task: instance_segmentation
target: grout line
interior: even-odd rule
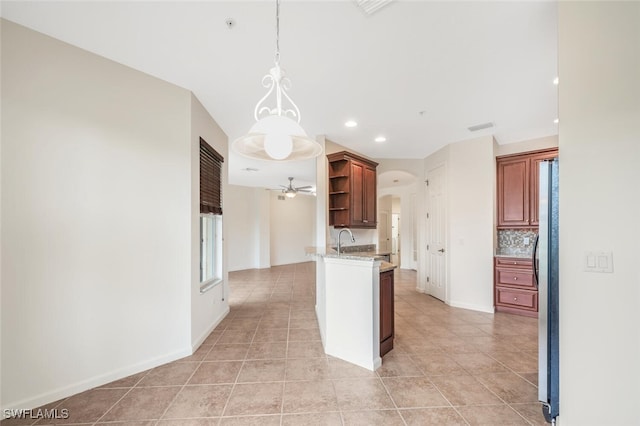
[[[161,420],[178,397],[178,396],[184,389],[192,378],[196,372],[202,365],[204,361],[208,355],[213,349],[215,342],[206,354],[204,354],[202,358],[198,363],[196,367],[192,372],[171,401],[167,406],[156,422],[153,424],[157,425],[159,422]],[[216,341],[220,339],[219,335]]]
[[[225,414],[244,367],[251,361],[284,361],[284,379],[268,383],[281,383],[280,426],[284,423],[284,413],[286,382],[312,381],[317,379],[287,380],[287,371],[290,360],[299,359],[304,360],[323,359],[328,370],[330,357],[324,352],[321,357],[289,358],[292,328],[294,311],[314,311],[315,299],[315,281],[313,273],[305,265],[304,269],[297,265],[271,268],[267,275],[255,274],[244,274],[229,280],[241,285],[241,293],[245,295],[230,303],[230,313],[227,317],[225,327],[216,331],[222,332],[199,361],[198,365],[159,418],[154,421],[157,425],[198,370],[203,364],[225,332],[246,332],[251,330],[227,328],[237,320],[248,323],[259,318],[249,341],[240,343],[250,345],[241,361],[240,367],[233,383],[223,384],[232,386],[221,413],[215,420],[219,424],[223,418],[234,417]],[[403,274],[401,270],[396,273],[396,301],[401,307],[396,317],[402,321],[406,333],[416,333],[417,339],[428,339],[428,330],[424,331],[411,322],[415,314],[425,315],[430,324],[439,326],[449,332],[459,326],[492,326],[501,330],[517,327],[521,324],[502,317],[479,323],[484,317],[468,314],[464,310],[443,305],[440,301],[415,292],[415,274]],[[279,313],[287,310],[286,340],[282,342],[259,342],[264,343],[284,343],[285,354],[283,358],[250,358],[249,351],[256,341],[260,327],[264,322],[266,312]],[[364,410],[343,410],[337,400],[336,383],[341,380],[356,380],[366,378],[378,378],[394,407],[366,411],[393,410],[400,415],[403,424],[408,424],[402,413],[408,410],[450,407],[469,425],[459,410],[462,406],[453,406],[422,368],[418,367],[423,375],[448,404],[436,407],[399,407],[382,377],[378,373],[368,377],[327,377],[319,380],[328,380],[332,384],[334,395],[338,404],[337,411],[344,426],[346,412]],[[473,404],[474,406],[493,405],[507,405],[529,424],[530,422],[512,406],[483,383],[468,369],[463,369],[488,392],[496,396],[501,403],[483,404]],[[505,367],[506,371],[535,386],[508,366],[477,346],[478,350],[471,353],[482,353]],[[96,421],[100,421],[148,374],[151,369]],[[417,354],[407,352],[399,355],[405,356],[413,362],[415,357],[429,356],[429,353]],[[442,349],[437,353],[450,357],[451,349]],[[500,333],[490,332],[480,329],[486,336],[495,337]],[[250,418],[269,414],[240,414]],[[450,335],[463,340],[469,336]],[[269,318],[282,318],[278,314]],[[298,414],[311,414],[316,412],[303,412]],[[287,300],[283,300],[285,294],[289,294]],[[251,316],[259,310],[259,316]],[[260,382],[247,382],[247,384],[264,383]],[[319,341],[304,341],[310,344]],[[266,309],[270,304],[273,309]]]
[[[392,402],[395,409],[398,414],[399,414],[402,421],[405,426],[407,425],[407,424],[403,416],[399,413],[399,408],[395,400],[392,396],[383,379],[379,374],[377,371],[376,374],[378,377],[382,385],[388,396]]]
[[[96,420],[93,424],[95,425],[108,413],[123,399],[135,388],[135,385],[128,389],[129,390],[123,394],[121,398],[120,398]],[[135,384],[139,383],[139,381]]]
[[[249,347],[242,361],[242,363],[233,383],[230,391],[226,401],[221,412],[220,417],[221,418],[223,417],[233,394],[236,386],[238,384],[238,380],[243,369],[248,355],[248,351],[250,350],[255,338],[257,331],[265,313],[261,314],[261,315],[250,342],[249,343]],[[244,305],[244,301],[238,305],[240,306]],[[251,292],[252,294],[255,289],[255,285],[253,290]],[[221,421],[219,419],[219,424]]]

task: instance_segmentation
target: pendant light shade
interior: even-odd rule
[[[310,138],[296,121],[288,117],[279,115],[269,115],[255,122],[248,134],[234,141],[231,147],[238,153],[247,157],[262,160],[269,160],[292,161],[314,158],[322,153],[322,147],[314,140]]]
[[[250,129],[248,134],[237,139],[232,144],[232,149],[239,154],[253,159],[273,161],[297,161],[310,159],[316,157],[322,153],[322,148],[320,144],[308,136],[300,125],[300,110],[287,93],[292,84],[279,64],[280,53],[279,48],[279,0],[276,0],[276,45],[275,66],[262,80],[262,85],[267,89],[267,93],[259,100],[254,109],[254,117],[256,122]],[[273,94],[275,98],[275,107],[271,108],[263,104]],[[291,108],[283,108],[283,101],[287,101]]]

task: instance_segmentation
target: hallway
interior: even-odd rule
[[[298,264],[230,273],[231,311],[193,356],[88,391],[50,405],[46,408],[68,409],[70,418],[54,423],[40,421],[36,424],[110,424],[137,426],[168,425],[457,425],[493,424],[514,425],[545,424],[537,398],[537,323],[535,319],[503,314],[492,315],[450,307],[435,299],[417,292],[415,271],[395,270],[396,305],[396,348],[383,358],[383,366],[375,373],[323,354],[315,313],[315,263]],[[1,426],[35,424],[15,419],[3,421]]]

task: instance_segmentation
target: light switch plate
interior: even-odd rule
[[[613,267],[612,252],[597,251],[592,251],[590,252],[585,252],[584,262],[585,262],[584,270],[587,272],[612,273],[613,271]]]

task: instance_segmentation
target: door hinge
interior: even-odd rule
[[[429,250],[429,245],[428,246],[427,244],[426,249]]]
[[[427,220],[428,218],[429,220],[430,215],[429,217],[429,213],[426,213]]]
[[[430,282],[430,277],[427,277],[426,280],[428,282]]]
[[[429,179],[425,180],[426,186],[429,186],[429,180],[427,180]]]

